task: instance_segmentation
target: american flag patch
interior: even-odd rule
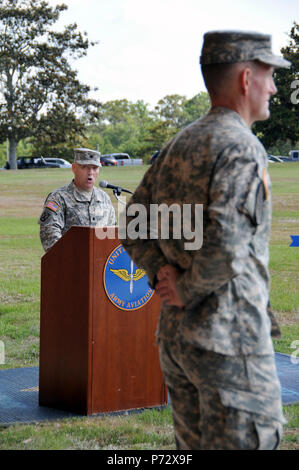
[[[51,210],[56,213],[60,207],[58,204],[52,201],[49,201],[46,206],[46,208],[50,209]]]

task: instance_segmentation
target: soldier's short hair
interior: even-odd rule
[[[229,81],[232,73],[235,67],[235,64],[211,64],[207,65],[202,65],[201,68],[202,73],[205,85],[208,91],[211,96],[215,96],[219,94],[224,92],[226,87],[229,85]]]

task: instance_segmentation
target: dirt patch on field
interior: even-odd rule
[[[298,311],[292,312],[274,312],[276,318],[280,325],[281,326],[298,324],[299,320],[299,309]]]
[[[284,428],[283,436],[283,440],[279,448],[279,450],[299,450],[299,446],[298,431],[297,429],[286,429]]]
[[[13,295],[6,293],[0,292],[0,304],[5,305],[19,304],[21,303],[32,302],[36,300],[35,296],[33,295],[29,295],[14,293]]]
[[[0,203],[0,215],[8,217],[37,217],[41,214],[43,206],[44,201],[38,197],[28,196],[19,197],[11,196],[1,196]]]

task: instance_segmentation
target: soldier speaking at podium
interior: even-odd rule
[[[133,204],[151,205],[201,204],[203,208],[203,243],[200,249],[187,251],[184,246],[187,237],[162,239],[160,226],[152,232],[159,235],[136,238],[127,236],[123,244],[137,266],[144,269],[152,286],[163,301],[158,330],[158,338],[161,365],[171,400],[177,449],[233,450],[250,449],[276,449],[279,443],[283,421],[280,386],[276,371],[271,332],[274,320],[268,313],[269,297],[268,247],[271,224],[271,187],[267,170],[267,155],[265,149],[250,129],[252,123],[269,118],[269,100],[277,92],[273,79],[274,67],[288,67],[291,63],[271,53],[271,36],[253,32],[231,31],[215,31],[205,34],[200,63],[212,106],[210,112],[180,132],[161,152],[158,158],[147,172],[128,204],[129,209]],[[132,216],[126,220],[131,225]]]
[[[116,224],[115,212],[109,196],[103,191],[94,186],[101,166],[100,159],[100,153],[96,151],[84,148],[79,148],[74,150],[75,155],[72,170],[74,174],[74,178],[71,183],[54,191],[47,196],[42,213],[39,220],[40,228],[40,237],[44,250],[48,251],[61,237],[71,226],[111,226]]]

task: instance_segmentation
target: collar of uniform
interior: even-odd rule
[[[74,183],[74,181],[73,179],[71,183],[70,183],[68,188],[70,192],[72,192],[73,195],[76,201],[81,202],[90,202],[92,198],[94,193],[94,188],[93,191],[91,193],[90,198],[87,192],[81,191],[78,189]]]
[[[216,107],[212,107],[209,113],[211,115],[216,115],[226,117],[230,119],[230,122],[234,121],[237,125],[246,129],[246,132],[251,134],[253,136],[252,132],[250,128],[245,121],[238,112],[235,111],[229,108],[222,107],[218,107],[214,106]],[[263,161],[265,168],[266,166],[267,168],[268,164],[267,154],[265,149],[259,140],[255,136],[255,140],[257,144],[258,143],[260,150],[261,154],[263,154],[264,162]]]
[[[215,106],[210,109],[209,114],[215,114],[224,116],[228,116],[235,120],[239,124],[248,129],[249,129],[249,127],[245,121],[238,112],[229,108],[219,106]]]
[[[106,199],[102,197],[106,195],[106,193],[98,188],[94,187],[93,192],[93,197],[96,201],[100,202],[104,202],[102,201]]]

